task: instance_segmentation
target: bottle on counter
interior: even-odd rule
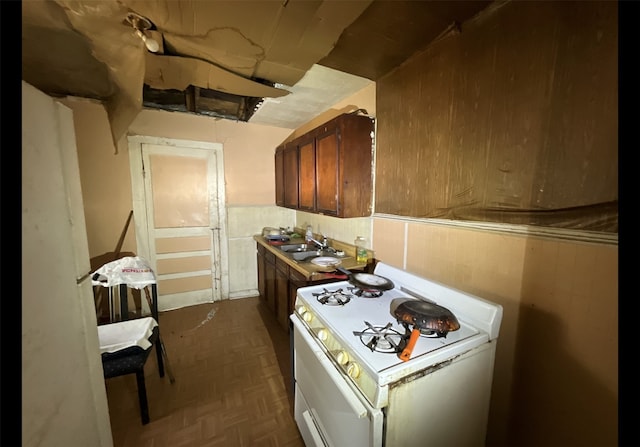
[[[368,257],[367,250],[365,246],[366,244],[366,240],[363,236],[358,236],[355,240],[354,244],[356,248],[356,263],[367,263]]]
[[[306,230],[306,234],[305,236],[306,242],[310,242],[313,237],[312,225],[308,225]]]

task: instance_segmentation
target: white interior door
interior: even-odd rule
[[[144,137],[129,137],[135,225],[138,255],[148,260],[154,269],[158,280],[159,310],[167,310],[207,302],[217,301],[228,295],[227,247],[222,156],[222,144],[217,144]]]

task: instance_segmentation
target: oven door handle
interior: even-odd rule
[[[367,409],[357,397],[358,391],[354,390],[349,384],[347,379],[339,372],[334,364],[327,356],[318,344],[299,321],[293,319],[294,324],[301,326],[300,333],[304,340],[308,345],[313,353],[317,358],[323,368],[328,374],[331,380],[336,386],[341,394],[359,419],[366,417],[369,413]]]
[[[302,413],[302,416],[307,426],[309,433],[313,439],[314,446],[325,446],[327,445],[322,438],[319,431],[314,423],[313,418],[308,410],[307,410]]]

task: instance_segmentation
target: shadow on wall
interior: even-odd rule
[[[561,320],[531,305],[521,308],[514,366],[514,378],[509,429],[510,446],[523,446],[567,447],[574,446],[618,446],[618,399],[573,357],[568,353],[566,334]]]

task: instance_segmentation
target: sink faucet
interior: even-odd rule
[[[322,243],[311,237],[307,239],[309,240],[307,241],[314,243],[318,248],[323,249],[325,248],[325,245]]]
[[[321,242],[313,238],[308,239],[315,244],[320,250],[327,251],[335,253],[337,251],[331,247],[329,247],[327,239],[327,237],[323,235],[323,242]]]

